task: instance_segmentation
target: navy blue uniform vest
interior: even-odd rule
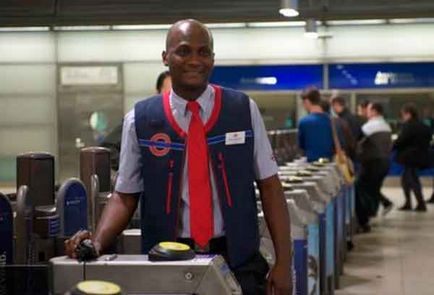
[[[249,103],[249,98],[243,93],[228,89],[213,86],[215,90],[215,100],[213,112],[205,127],[207,131],[207,136],[212,168],[214,172],[227,241],[228,256],[231,267],[236,267],[241,265],[258,252],[259,246],[259,236],[257,224],[257,209],[253,183],[255,178],[253,164],[254,142]],[[181,185],[189,185],[181,183],[183,167],[186,153],[186,135],[177,124],[170,110],[168,94],[155,96],[139,102],[135,106],[135,126],[141,152],[142,170],[144,189],[141,198],[142,253],[146,253],[156,244],[162,241],[175,241],[178,237],[178,231],[182,213],[180,209],[181,195]],[[245,144],[225,145],[225,133],[245,131]]]

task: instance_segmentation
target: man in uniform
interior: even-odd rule
[[[78,233],[65,244],[68,256],[75,257],[74,249],[81,240],[90,238],[99,253],[103,252],[124,229],[141,199],[142,252],[146,253],[157,243],[168,240],[184,242],[200,253],[221,254],[226,258],[245,294],[292,294],[290,225],[286,202],[278,176],[278,171],[259,111],[255,103],[243,93],[209,84],[209,79],[214,63],[213,40],[211,33],[204,25],[195,20],[183,20],[174,24],[167,34],[166,49],[162,54],[164,64],[169,67],[172,83],[172,91],[163,95],[158,95],[137,103],[134,109],[126,115],[124,122],[119,174],[115,190],[103,213],[95,234],[84,232]],[[259,252],[259,238],[254,180],[259,189],[266,220],[273,239],[276,255],[276,263],[269,273],[267,263]]]

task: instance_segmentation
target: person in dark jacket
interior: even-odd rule
[[[426,211],[426,207],[418,174],[418,169],[428,168],[430,159],[429,153],[430,143],[432,135],[430,129],[419,120],[416,107],[412,104],[405,104],[401,110],[401,117],[404,123],[397,139],[394,144],[397,154],[396,161],[404,166],[404,170],[401,178],[401,182],[405,197],[405,203],[399,210],[412,210],[411,192],[413,192],[418,203],[415,209],[417,211],[424,212]]]
[[[357,140],[361,139],[363,135],[361,128],[362,126],[361,122],[355,115],[350,112],[346,106],[345,101],[342,97],[336,96],[331,99],[331,105],[333,109],[333,110],[337,116],[347,122],[347,123],[351,130],[353,137]]]
[[[370,103],[368,107],[368,121],[361,127],[364,135],[363,139],[359,141],[357,155],[361,164],[361,168],[355,184],[356,196],[356,213],[361,230],[364,232],[370,231],[369,221],[370,217],[375,216],[377,213],[380,201],[383,205],[387,214],[393,207],[393,203],[384,196],[381,192],[381,188],[390,166],[389,156],[392,148],[391,133],[391,129],[383,117],[384,110],[381,104],[377,103]]]
[[[347,122],[343,118],[339,117],[331,117],[333,124],[335,124],[337,132],[339,142],[346,155],[353,159],[354,159],[355,155],[356,145],[356,141],[353,135],[351,128]],[[330,110],[331,109],[330,104],[327,100],[321,99],[320,105],[324,113],[331,115]]]

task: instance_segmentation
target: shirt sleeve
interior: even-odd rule
[[[302,149],[304,152],[305,148],[304,132],[303,130],[303,122],[302,119],[299,123],[298,130],[298,144],[301,150]]]
[[[277,174],[278,168],[270,143],[268,137],[267,132],[258,108],[255,102],[250,98],[250,108],[252,125],[254,136],[254,167],[255,175],[256,179],[261,180]]]
[[[141,155],[135,127],[134,108],[125,117],[123,126],[120,159],[119,171],[116,183],[115,190],[122,193],[139,193],[143,191],[142,166]]]

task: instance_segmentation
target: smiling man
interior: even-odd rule
[[[213,39],[210,31],[197,20],[183,20],[174,24],[167,34],[166,49],[162,54],[163,62],[169,69],[172,80],[172,91],[139,102],[125,117],[119,174],[115,190],[103,214],[95,234],[91,237],[89,232],[80,232],[66,243],[67,253],[74,258],[74,250],[79,241],[90,237],[100,254],[126,226],[141,198],[142,251],[146,253],[157,243],[163,241],[179,241],[190,245],[196,252],[223,255],[240,283],[244,294],[292,294],[290,225],[286,203],[277,173],[278,169],[274,159],[265,128],[256,104],[244,93],[208,84],[214,62]],[[276,263],[270,273],[266,262],[259,252],[259,238],[254,180],[260,190],[264,213],[273,238],[276,254]]]

